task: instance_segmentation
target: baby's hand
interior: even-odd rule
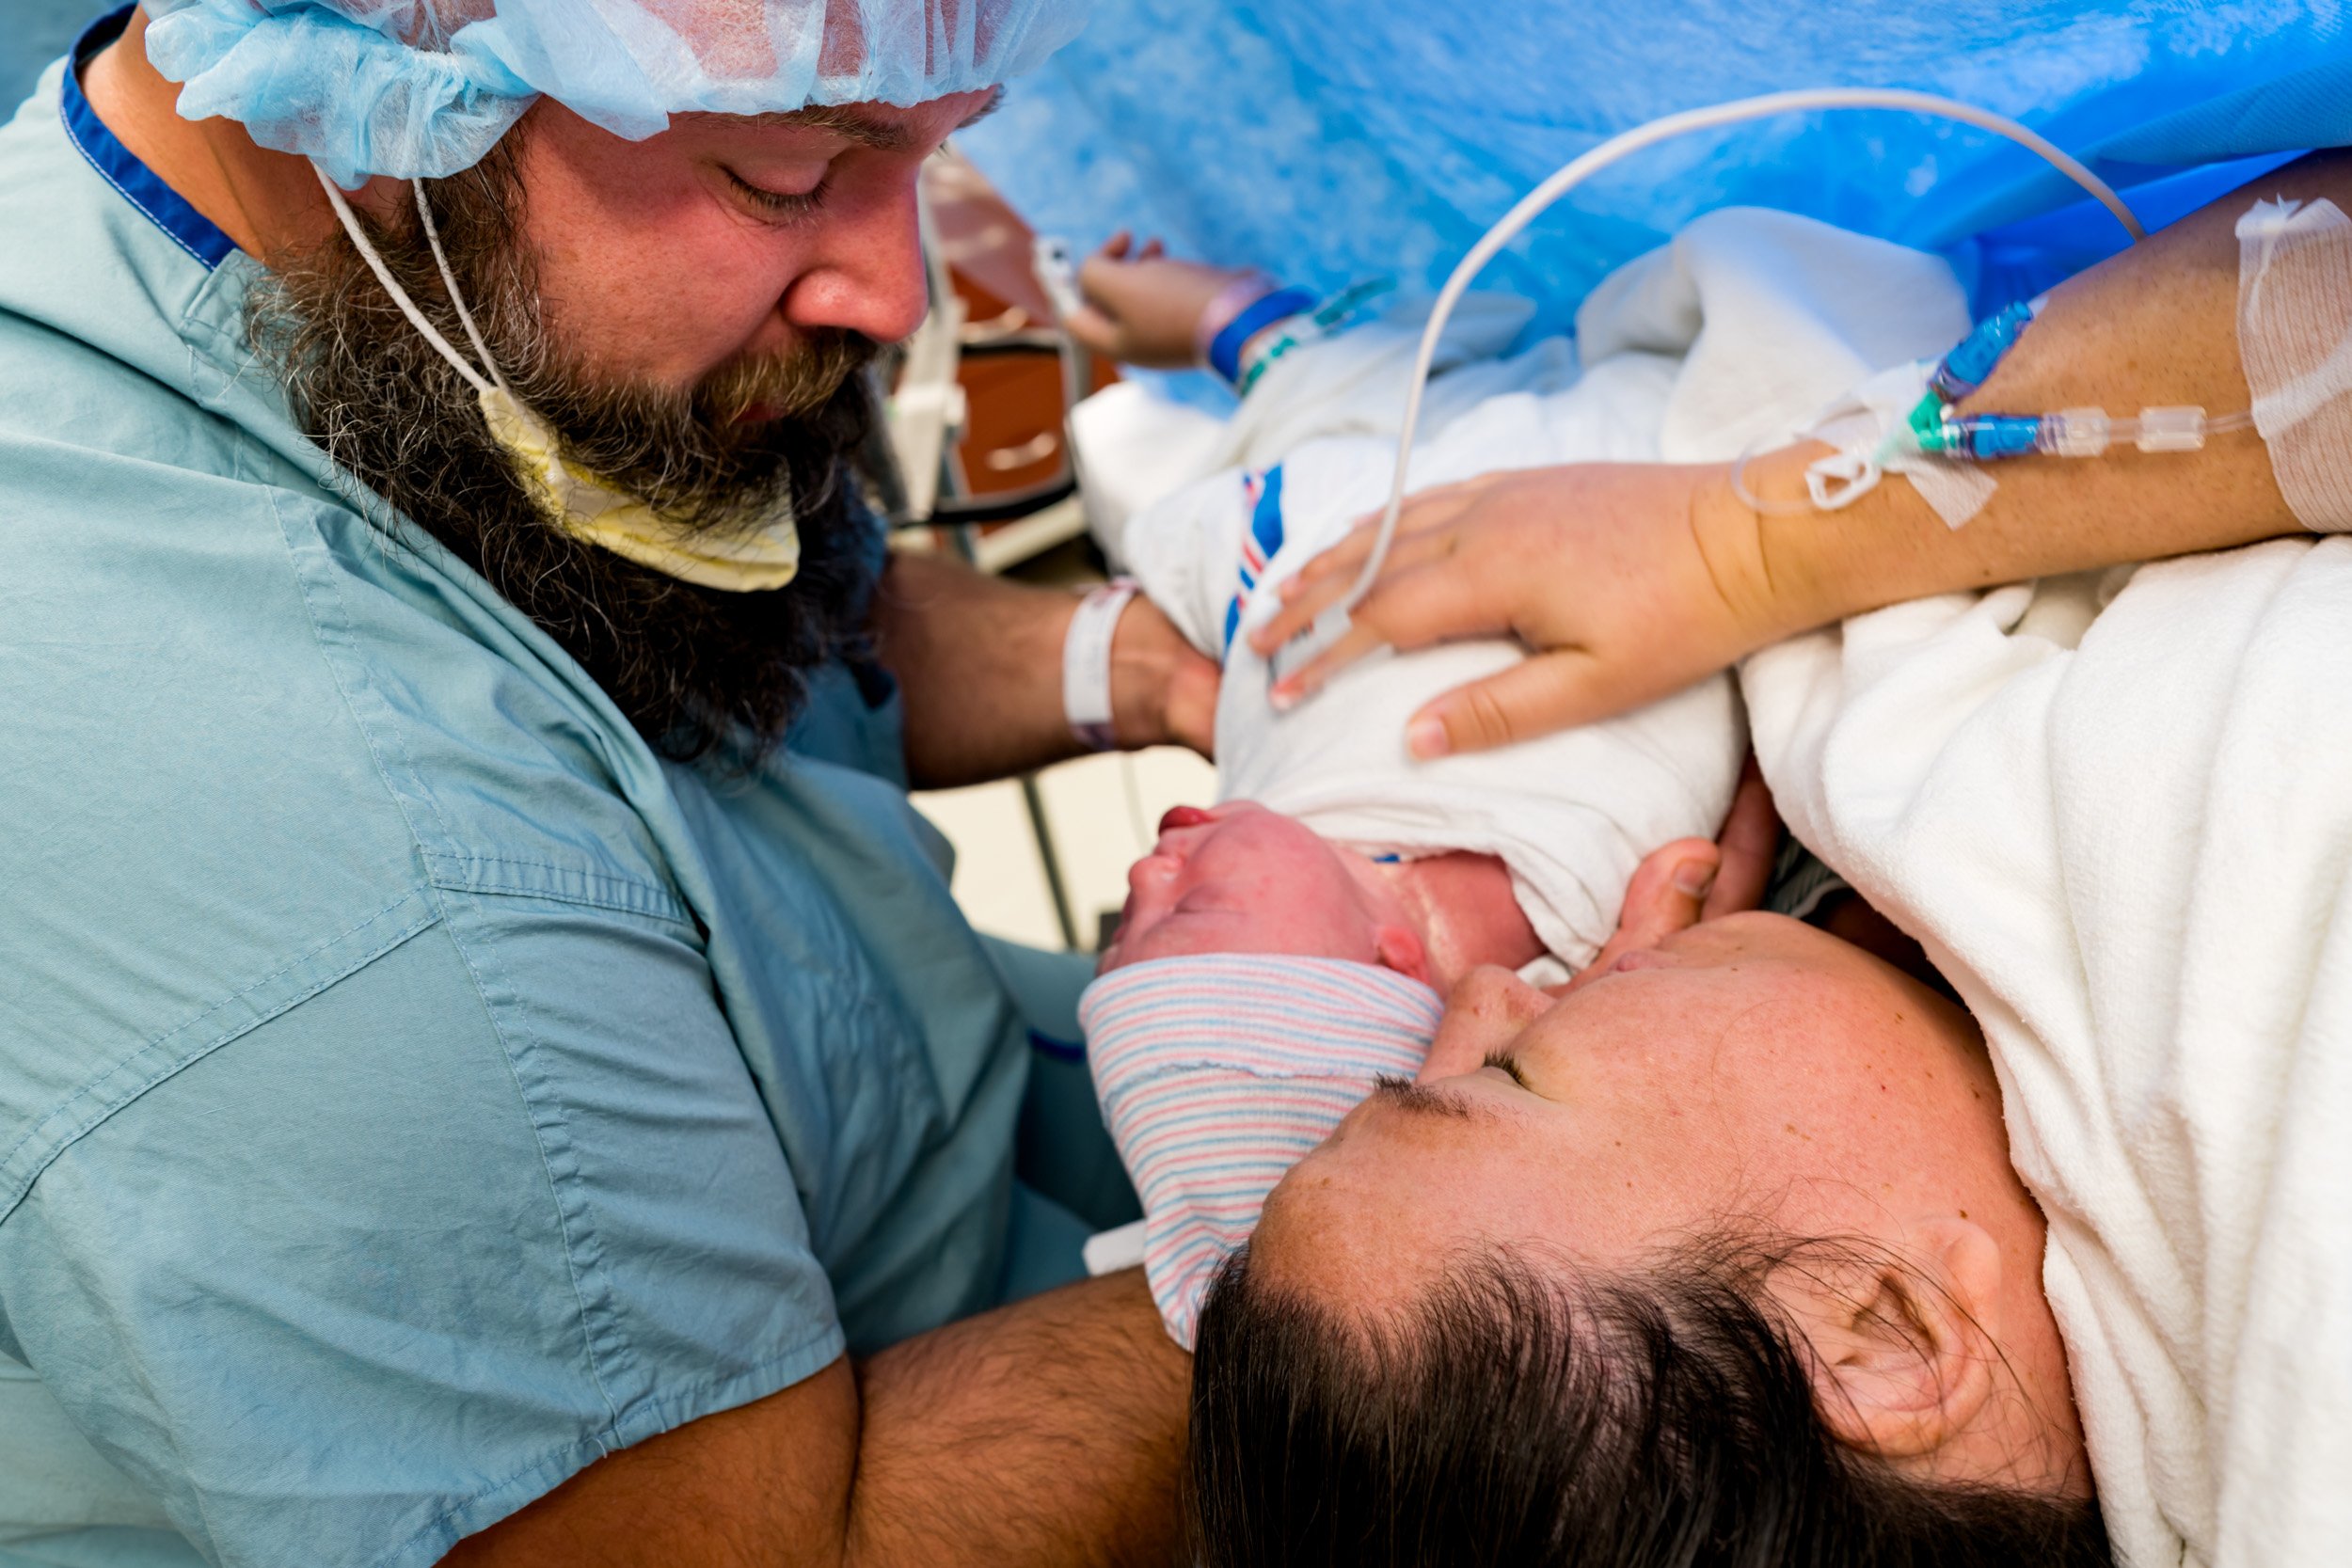
[[[1121,230],[1081,265],[1077,281],[1087,303],[1063,324],[1074,339],[1089,350],[1130,364],[1161,369],[1179,369],[1194,365],[1199,355],[1198,333],[1202,312],[1232,284],[1253,276],[1247,269],[1225,269],[1168,258],[1157,238],[1136,246],[1128,231]]]

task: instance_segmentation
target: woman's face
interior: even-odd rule
[[[1791,919],[1750,912],[1691,926],[1646,949],[1620,954],[1554,997],[1489,969],[1458,986],[1422,1075],[1377,1091],[1275,1190],[1252,1246],[1253,1274],[1366,1310],[1412,1298],[1468,1246],[1492,1243],[1603,1272],[1631,1271],[1690,1239],[1751,1227],[1769,1233],[1867,1239],[1899,1252],[1971,1226],[1989,1236],[1997,1264],[1980,1317],[2028,1386],[2067,1405],[2063,1357],[2040,1287],[2043,1221],[2010,1167],[1997,1088],[1979,1035],[1965,1012],[1858,948]]]

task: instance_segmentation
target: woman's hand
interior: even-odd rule
[[[1163,369],[1183,369],[1194,365],[1198,349],[1196,335],[1202,312],[1235,280],[1251,276],[1248,271],[1219,268],[1167,257],[1157,238],[1136,246],[1129,232],[1121,230],[1081,265],[1077,280],[1086,303],[1064,322],[1065,328],[1078,342],[1094,353],[1130,364]]]
[[[1616,713],[1672,693],[1807,624],[1795,584],[1772,582],[1762,567],[1755,515],[1733,500],[1722,468],[1650,465],[1581,465],[1493,473],[1408,498],[1384,572],[1338,644],[1275,689],[1276,701],[1305,698],[1345,664],[1384,645],[1406,651],[1463,638],[1517,636],[1533,650],[1526,661],[1431,701],[1409,722],[1406,743],[1418,757],[1486,749]],[[1251,641],[1268,655],[1349,589],[1376,538],[1376,515],[1283,585],[1283,608]]]

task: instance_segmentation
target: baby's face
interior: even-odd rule
[[[1130,867],[1128,897],[1119,930],[1098,965],[1102,972],[1146,959],[1206,954],[1284,954],[1381,963],[1381,929],[1405,918],[1393,895],[1370,872],[1370,863],[1327,843],[1295,820],[1250,802],[1231,802],[1213,808],[1176,807],[1163,817],[1155,848]]]

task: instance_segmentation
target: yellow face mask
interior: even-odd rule
[[[509,388],[466,305],[443,253],[421,181],[412,183],[420,218],[455,311],[484,367],[478,371],[437,331],[400,287],[358,224],[342,192],[323,171],[318,175],[339,219],[385,290],[417,330],[475,388],[484,420],[493,438],[515,458],[527,483],[570,534],[646,567],[697,585],[733,593],[779,589],[794,579],[801,557],[797,523],[787,496],[757,528],[712,536],[671,523],[645,504],[563,460],[553,433]]]

